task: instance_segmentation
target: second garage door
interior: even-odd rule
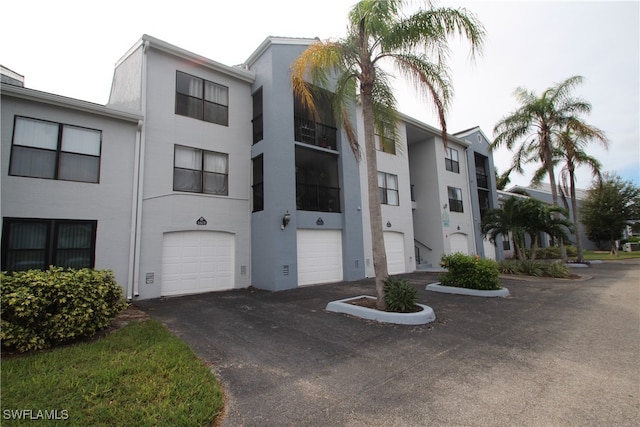
[[[342,235],[340,230],[309,230],[301,229],[297,231],[297,255],[298,285],[301,286],[314,284],[335,282],[343,280],[342,255]]]
[[[233,234],[213,231],[185,231],[165,233],[163,239],[162,264],[162,295],[177,295],[198,293],[231,289],[234,287],[234,267],[235,240]]]
[[[397,232],[384,232],[384,241],[387,259],[388,274],[397,274],[406,273],[404,243],[404,234]]]
[[[467,254],[469,253],[468,242],[468,238],[466,234],[459,233],[455,233],[450,235],[450,253],[458,253]]]

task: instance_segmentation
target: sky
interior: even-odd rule
[[[519,107],[513,93],[520,86],[538,94],[571,76],[582,75],[585,81],[572,92],[591,103],[592,111],[584,121],[605,131],[609,142],[608,150],[595,144],[589,145],[586,150],[603,164],[602,170],[614,173],[640,186],[640,1],[493,1],[439,0],[437,6],[463,7],[477,16],[487,31],[483,55],[469,62],[468,45],[458,40],[452,40],[452,52],[449,62],[455,94],[447,119],[449,132],[453,133],[478,126],[491,141],[495,124]],[[68,0],[23,0],[3,5],[3,21],[0,27],[0,64],[24,76],[26,87],[101,104],[107,103],[115,63],[144,33],[227,65],[242,64],[267,36],[337,39],[345,34],[348,11],[355,0],[184,0],[179,3],[130,0],[96,2]],[[399,111],[437,128],[437,122],[431,102],[418,99],[412,87],[400,79],[395,82]],[[494,151],[494,163],[501,172],[511,165],[512,154],[506,148]],[[529,166],[523,175],[511,174],[511,185],[528,186],[535,166]],[[588,188],[592,182],[589,170],[579,169],[578,188]]]

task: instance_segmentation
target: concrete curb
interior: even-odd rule
[[[438,281],[437,283],[426,285],[426,290],[444,293],[463,295],[473,296],[488,297],[508,297],[510,294],[508,289],[504,288],[497,290],[480,290],[440,285]]]
[[[353,316],[385,323],[401,324],[406,325],[419,325],[433,322],[436,318],[435,314],[432,308],[422,304],[417,304],[422,307],[422,311],[413,313],[403,313],[387,312],[358,306],[348,303],[348,301],[355,300],[362,298],[376,299],[374,297],[362,295],[355,297],[329,302],[326,307],[327,311],[352,315]]]

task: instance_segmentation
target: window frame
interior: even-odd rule
[[[385,205],[394,206],[400,206],[398,176],[394,174],[378,171],[378,182],[380,194],[380,203]],[[396,188],[389,188],[389,177],[395,177],[395,182]],[[393,194],[391,193],[395,193],[395,200],[398,202],[395,204],[389,202],[389,194]],[[383,181],[383,186],[380,188],[380,184],[381,176]]]
[[[174,144],[174,151],[173,174],[173,191],[201,194],[205,194],[217,196],[229,196],[229,155],[225,153],[202,149],[178,144]],[[176,169],[188,171],[198,171],[200,178],[199,191],[194,190],[178,189],[176,187]],[[178,148],[181,148],[194,151],[200,153],[200,169],[194,169],[176,166],[176,152]],[[226,173],[214,172],[205,170],[206,154],[210,154],[222,156],[226,159]],[[205,182],[206,174],[212,175],[223,176],[225,177],[225,192],[211,192],[205,191],[206,189]]]
[[[9,218],[3,218],[2,237],[2,258],[1,262],[3,271],[25,271],[9,268],[8,264],[13,253],[21,251],[43,251],[44,262],[40,268],[34,268],[42,270],[47,269],[49,265],[59,266],[65,268],[69,266],[62,263],[56,263],[59,254],[66,251],[77,250],[86,250],[89,257],[89,264],[84,266],[76,266],[71,268],[95,268],[96,237],[97,235],[97,220],[57,219],[27,218]],[[40,248],[10,248],[11,234],[11,227],[15,224],[42,224],[46,229],[46,233],[44,247]],[[86,225],[90,226],[90,243],[89,247],[72,247],[70,248],[60,247],[60,237],[61,233],[60,229],[62,225],[75,225]],[[31,265],[28,269],[34,269]]]
[[[263,88],[261,87],[252,94],[252,118],[253,140],[253,144],[257,143],[264,139],[264,120],[263,116],[264,112],[263,93]]]
[[[375,146],[376,150],[392,155],[396,155],[396,148],[395,139],[388,137],[384,137],[378,133],[374,134]]]
[[[229,127],[229,87],[176,69],[175,100],[175,114],[196,119],[210,123],[216,124]],[[199,96],[193,95],[189,93],[184,93],[179,90],[180,75],[197,80],[201,82],[201,92]],[[207,84],[226,89],[226,105],[211,100],[207,100],[206,94],[207,90]],[[181,109],[182,105],[180,99],[183,97],[188,100],[197,100],[201,103],[200,107],[196,113],[190,113],[189,108],[186,112]],[[224,120],[218,121],[212,119],[207,116],[207,106],[213,106],[217,109],[224,109]],[[216,118],[217,114],[212,117]]]
[[[99,129],[31,117],[20,115],[15,115],[13,125],[12,134],[11,149],[8,175],[11,176],[52,180],[96,184],[100,184],[102,152],[103,131]],[[25,145],[21,144],[16,144],[16,128],[20,120],[38,122],[57,126],[57,130],[56,145],[55,149]],[[45,152],[54,153],[54,157],[52,161],[54,162],[52,176],[39,176],[13,171],[18,154],[16,150],[29,150],[29,152]],[[81,153],[77,151],[63,150],[65,132],[65,128],[95,132],[99,139],[98,154]],[[97,170],[95,170],[96,180],[91,180],[73,179],[63,176],[65,169],[62,165],[65,155],[87,158],[97,160]]]
[[[448,186],[447,189],[448,193],[449,207],[449,212],[456,212],[463,213],[464,211],[462,195],[462,188]],[[450,197],[453,195],[457,197],[454,198]]]
[[[450,147],[446,147],[445,150],[445,166],[446,170],[455,173],[460,173],[460,169],[459,154],[458,150]],[[455,152],[455,157],[454,155]]]

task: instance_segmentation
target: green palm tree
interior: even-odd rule
[[[397,140],[397,110],[391,84],[391,74],[382,67],[385,63],[394,66],[398,73],[413,82],[418,94],[432,100],[439,120],[445,145],[447,140],[445,116],[452,97],[452,88],[446,61],[449,51],[447,43],[451,36],[458,35],[469,40],[472,57],[482,48],[485,31],[474,15],[464,9],[443,8],[435,7],[432,2],[427,2],[428,7],[406,15],[401,10],[406,2],[402,0],[361,0],[350,10],[346,37],[335,41],[320,41],[309,46],[291,65],[291,79],[294,93],[309,110],[315,114],[314,87],[329,89],[334,93],[333,109],[344,130],[354,153],[359,160],[362,154],[350,115],[358,96],[362,110],[364,135],[364,154],[366,159],[369,209],[378,308],[385,309],[384,282],[388,275],[384,244],[377,174],[377,166],[374,133]]]
[[[591,156],[585,152],[585,147],[589,142],[594,141],[601,143],[606,148],[608,148],[608,141],[603,131],[597,128],[579,123],[569,122],[564,131],[558,135],[556,155],[559,161],[564,163],[561,170],[561,181],[565,194],[568,192],[570,196],[572,215],[572,220],[575,231],[576,240],[577,258],[577,262],[583,262],[584,258],[583,254],[582,235],[580,231],[579,209],[577,205],[576,188],[576,168],[580,166],[585,166],[589,168],[593,177],[599,182],[601,181],[601,164],[595,157]]]
[[[555,239],[566,239],[573,224],[562,216],[566,214],[566,210],[558,206],[549,206],[536,199],[530,198],[524,198],[512,196],[506,200],[500,208],[493,209],[486,212],[481,224],[482,233],[494,241],[498,235],[506,235],[511,234],[517,258],[521,260],[527,260],[525,238],[525,234],[529,236],[531,243],[530,247],[531,259],[535,259],[541,233],[545,233]]]
[[[520,144],[514,155],[512,168],[519,173],[523,173],[523,165],[528,163],[541,162],[541,169],[545,171],[551,187],[553,204],[558,206],[558,190],[555,176],[554,165],[555,153],[554,142],[557,136],[571,123],[577,127],[588,127],[580,117],[583,113],[588,114],[591,110],[591,104],[584,100],[571,95],[571,91],[584,80],[582,76],[573,76],[547,89],[539,97],[535,92],[529,91],[521,87],[516,89],[515,95],[520,105],[515,111],[504,117],[495,125],[494,132],[495,138],[490,148],[494,149],[504,145],[510,150]],[[566,252],[562,246],[563,259],[566,259]]]
[[[519,217],[519,203],[521,199],[512,196],[504,201],[503,205],[499,208],[491,209],[486,212],[482,220],[481,227],[481,231],[485,237],[489,237],[491,241],[495,242],[499,235],[506,236],[512,235],[511,237],[516,257],[520,260],[526,259],[526,255],[524,249],[524,231],[521,225],[522,222]]]

